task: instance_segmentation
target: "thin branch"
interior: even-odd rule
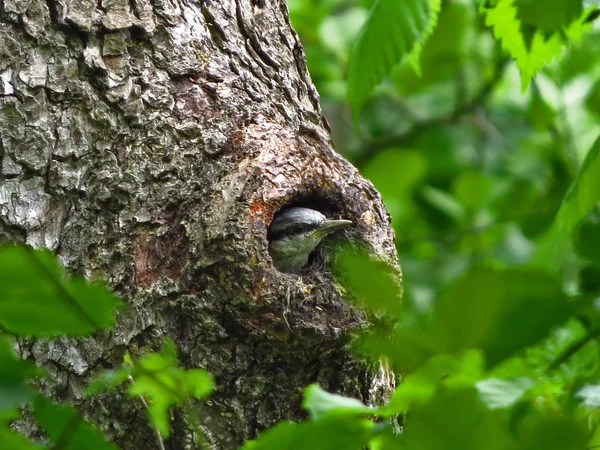
[[[157,426],[153,426],[156,436],[159,447],[159,450],[165,450],[164,442],[161,435],[159,430]],[[139,395],[139,397],[141,401],[145,408],[149,411],[149,406],[146,400],[143,396],[144,395]],[[132,383],[130,384],[134,384],[134,380],[132,376],[130,374],[127,379]]]
[[[562,354],[551,363],[546,370],[546,373],[556,369],[574,355],[589,342],[597,337],[600,333],[600,326],[594,329],[593,329],[586,335],[574,343],[569,347],[562,352]]]
[[[530,217],[536,216],[540,214],[549,212],[555,207],[549,206],[545,206],[529,210],[522,214],[514,214],[505,216],[489,222],[484,225],[476,226],[468,226],[447,232],[443,233],[433,233],[416,238],[404,238],[400,236],[396,240],[396,245],[398,246],[426,241],[448,241],[452,239],[457,239],[461,237],[482,232],[495,226],[506,224]]]
[[[208,442],[205,431],[205,427],[202,426],[199,416],[192,403],[189,398],[184,401],[182,406],[184,411],[187,415],[191,423],[191,426],[194,432],[195,430],[194,438],[198,438],[199,442],[196,442],[197,448],[202,449],[211,449],[211,443]]]
[[[367,144],[363,152],[358,155],[353,161],[355,165],[359,167],[367,161],[371,156],[379,151],[389,147],[404,145],[408,142],[411,142],[425,130],[432,127],[440,125],[453,123],[457,121],[463,116],[472,113],[485,103],[489,95],[493,92],[494,88],[502,78],[505,69],[509,62],[509,58],[502,58],[497,60],[493,75],[484,83],[479,91],[475,96],[461,104],[447,116],[434,118],[416,123],[410,130],[403,134],[392,136],[387,136]]]

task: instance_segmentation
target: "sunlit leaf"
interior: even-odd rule
[[[600,137],[596,141],[588,152],[576,178],[567,191],[552,227],[539,244],[534,262],[539,266],[555,269],[560,268],[566,257],[571,237],[576,226],[600,200]]]
[[[421,66],[419,61],[423,47],[423,45],[432,34],[436,27],[442,4],[442,0],[429,0],[429,19],[420,39],[419,39],[411,52],[406,57],[406,61],[411,65],[418,75],[421,75]]]
[[[177,360],[173,343],[167,340],[163,342],[162,352],[143,355],[139,360],[134,362],[131,372],[131,383],[127,391],[130,396],[142,396],[148,400],[149,415],[153,424],[160,432],[162,436],[166,437],[170,434],[169,419],[169,407],[176,405],[181,405],[190,398],[203,398],[210,394],[214,387],[213,379],[204,369],[195,369],[185,370],[177,367]]]
[[[587,28],[586,21],[589,10],[582,12],[582,5],[580,0],[551,0],[550,3],[544,0],[498,0],[493,8],[484,8],[487,25],[492,27],[496,38],[501,41],[504,49],[515,59],[521,73],[522,85],[524,90],[536,72],[554,58],[560,55],[566,40],[578,42]]]
[[[581,399],[584,405],[589,407],[596,408],[600,407],[600,385],[586,385],[575,395]]]
[[[486,25],[493,27],[495,38],[501,41],[503,47],[515,60],[521,72],[522,88],[526,87],[533,76],[543,65],[551,61],[554,57],[559,55],[562,49],[562,43],[558,34],[548,38],[538,31],[534,30],[531,36],[526,41],[517,16],[518,10],[515,4],[515,0],[499,0],[494,8],[488,9],[486,13]]]
[[[373,408],[368,407],[358,400],[351,398],[325,392],[318,384],[314,384],[306,388],[304,395],[303,406],[310,414],[312,419],[318,420],[329,414],[347,415],[368,414],[373,413]]]
[[[476,386],[478,392],[481,400],[491,409],[510,407],[520,400],[524,393],[536,383],[532,379],[523,377],[518,378],[506,379],[489,378],[478,382]]]
[[[439,8],[433,10],[430,5],[430,0],[376,0],[362,29],[357,40],[350,59],[348,78],[348,99],[355,117],[375,87],[389,75],[393,67],[422,44],[433,28]],[[418,54],[414,54],[413,60],[418,58]]]

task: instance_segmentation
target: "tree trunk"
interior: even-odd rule
[[[45,367],[55,380],[44,388],[57,400],[70,400],[123,449],[158,448],[141,404],[120,391],[83,399],[81,391],[92,376],[121,362],[126,349],[134,356],[156,349],[165,336],[177,343],[181,365],[204,368],[214,375],[218,388],[209,401],[195,403],[213,448],[233,448],[279,420],[303,418],[300,408],[301,389],[311,383],[373,403],[386,391],[375,370],[354,358],[347,349],[348,331],[364,323],[360,313],[346,302],[326,269],[323,250],[302,274],[282,274],[272,267],[265,233],[274,212],[287,203],[310,205],[334,217],[349,218],[356,224],[343,236],[364,243],[380,256],[394,262],[393,232],[378,193],[347,161],[334,152],[297,35],[291,28],[284,0],[0,0],[0,233],[32,245],[53,249],[67,268],[91,278],[105,280],[128,304],[115,329],[89,338],[30,342],[22,353]],[[183,413],[174,411],[169,449],[194,448],[193,436]],[[34,424],[26,421],[19,426],[25,433],[35,433]]]

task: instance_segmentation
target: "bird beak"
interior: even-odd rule
[[[320,224],[318,229],[314,231],[313,236],[316,237],[323,237],[333,232],[346,227],[352,224],[352,221],[346,220],[341,220],[326,219]]]

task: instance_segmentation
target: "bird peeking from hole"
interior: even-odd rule
[[[269,251],[275,267],[281,272],[293,272],[299,270],[307,264],[309,256],[326,236],[353,223],[348,220],[339,220],[329,219],[320,212],[309,208],[299,207],[291,207],[278,212],[268,229]]]

